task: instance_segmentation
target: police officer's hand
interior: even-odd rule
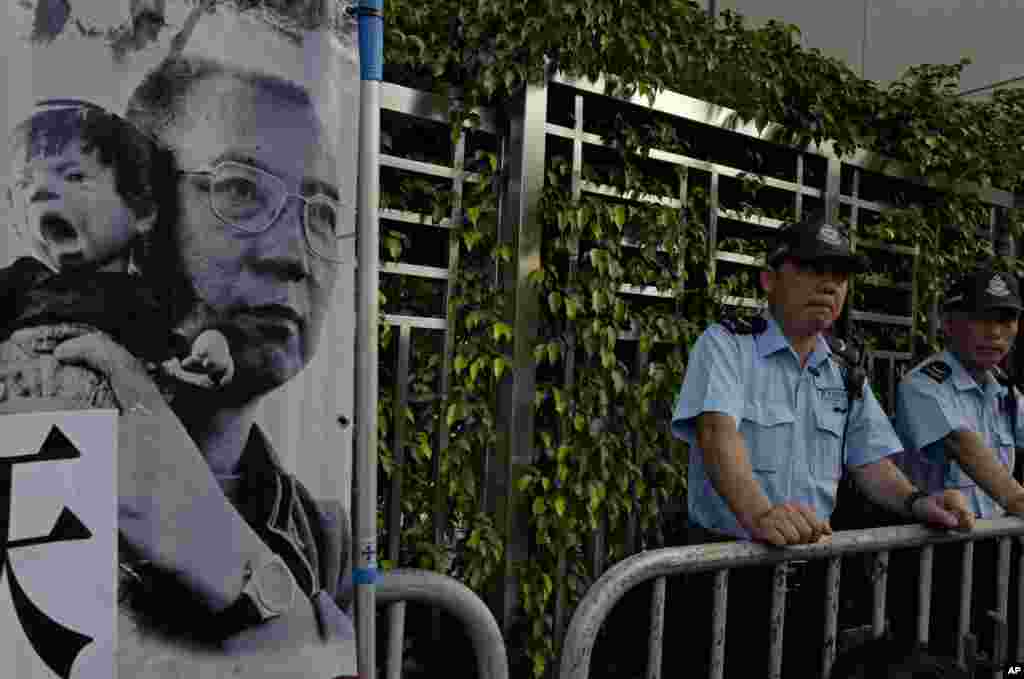
[[[756,518],[750,532],[754,540],[778,546],[815,543],[824,535],[829,535],[833,532],[827,521],[820,520],[809,507],[799,503],[790,502],[776,505]]]
[[[1024,517],[1024,492],[1011,498],[1007,503],[1005,507],[1007,513],[1016,516]]]
[[[942,528],[966,531],[973,529],[975,521],[974,513],[970,509],[965,496],[958,490],[952,488],[930,495],[915,502],[912,508],[914,517],[925,523]]]

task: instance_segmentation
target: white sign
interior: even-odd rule
[[[86,411],[0,415],[0,531],[6,528],[0,562],[0,651],[5,671],[22,679],[109,679],[115,676],[117,536],[117,415],[115,411]]]

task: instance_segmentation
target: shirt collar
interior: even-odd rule
[[[770,312],[766,311],[764,315],[766,323],[766,329],[757,339],[758,355],[763,358],[782,350],[788,349],[796,355],[788,340],[782,332],[781,328]],[[816,337],[815,347],[808,358],[807,365],[816,368],[826,361],[832,352],[827,342],[820,333]]]
[[[955,387],[960,391],[976,389],[986,393],[991,392],[1001,396],[1006,392],[1006,388],[996,380],[990,371],[985,372],[985,384],[979,384],[964,367],[953,352],[945,350],[941,358],[947,362],[952,368],[952,380]]]

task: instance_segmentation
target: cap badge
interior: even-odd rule
[[[834,247],[841,247],[843,244],[843,239],[842,237],[835,227],[827,224],[820,229],[818,236],[820,241]]]
[[[1010,294],[1010,291],[1005,281],[998,274],[993,276],[988,285],[986,292],[991,295],[998,297],[1004,297]]]

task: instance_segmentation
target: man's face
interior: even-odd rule
[[[953,312],[944,320],[944,329],[954,350],[969,368],[988,370],[1000,363],[1008,354],[1018,333],[1019,313],[1012,309],[994,309],[980,312]]]
[[[761,272],[761,281],[779,321],[789,334],[810,335],[827,330],[840,315],[848,290],[849,272],[828,262],[808,262],[788,258],[777,270]]]
[[[11,201],[24,220],[17,228],[35,254],[60,270],[82,267],[113,268],[124,260],[128,246],[137,236],[150,228],[154,216],[149,215],[138,218],[117,193],[113,168],[100,164],[96,152],[83,152],[81,142],[74,138],[57,153],[36,155],[16,164],[10,195]],[[24,158],[25,150],[22,146],[18,151]]]
[[[277,220],[263,233],[244,233],[223,222],[211,209],[209,176],[183,175],[179,181],[180,215],[177,237],[184,268],[199,296],[241,330],[248,342],[235,358],[241,399],[252,398],[283,384],[306,365],[315,351],[336,278],[336,265],[310,253],[303,231],[303,202],[289,197]],[[283,180],[289,192],[306,196],[336,191],[337,168],[313,108],[290,100],[269,86],[253,85],[224,74],[195,83],[190,94],[185,118],[164,139],[176,153],[181,171],[210,171],[218,162],[229,161],[257,167]]]

